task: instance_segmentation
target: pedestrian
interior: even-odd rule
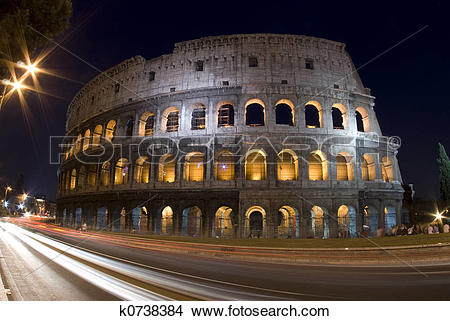
[[[433,226],[431,225],[430,224],[427,230],[427,234],[433,234]]]
[[[439,234],[439,227],[436,223],[433,228],[433,234]]]
[[[85,223],[83,223],[82,227],[82,231],[85,231],[83,232],[87,231],[87,224]]]
[[[444,223],[443,229],[443,233],[449,233],[450,231],[450,227],[448,223],[446,223],[445,225]]]

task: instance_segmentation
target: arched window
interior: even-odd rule
[[[92,146],[95,147],[99,146],[100,144],[101,137],[103,132],[103,126],[101,125],[97,125],[94,130],[93,135]]]
[[[122,158],[117,161],[115,168],[115,172],[114,183],[115,185],[126,184],[128,183],[128,176],[129,172],[128,161],[126,158]]]
[[[221,103],[223,104],[219,105],[218,112],[218,127],[229,127],[234,126],[234,108],[232,104],[230,103]]]
[[[111,167],[110,162],[106,162],[102,165],[101,174],[101,182],[103,186],[108,186],[110,183],[110,173]]]
[[[69,156],[72,156],[73,155],[76,142],[75,138],[74,140],[73,138],[70,143],[69,154]],[[81,134],[79,135],[80,139],[80,145],[82,140]]]
[[[135,173],[135,179],[136,183],[148,183],[149,181],[150,167],[150,163],[146,160],[149,159],[145,156],[141,156],[136,160]]]
[[[83,151],[88,149],[90,145],[90,139],[91,133],[89,129],[85,131],[83,142]]]
[[[348,120],[347,113],[345,106],[341,104],[337,103],[332,105],[332,112],[333,128],[336,129],[347,129],[347,124]]]
[[[289,180],[298,180],[298,157],[293,151],[289,150],[283,150],[278,154],[277,169],[277,176],[278,180],[284,181]]]
[[[369,115],[366,109],[362,107],[357,107],[355,113],[357,126],[357,130],[361,132],[369,132],[370,130],[370,126]]]
[[[305,115],[306,127],[309,128],[318,128],[322,127],[322,108],[320,104],[318,102],[314,101],[310,101],[305,104]]]
[[[162,132],[177,132],[179,128],[179,113],[177,108],[175,107],[168,107],[164,112],[162,116]]]
[[[313,237],[318,238],[328,238],[329,236],[328,220],[328,216],[323,208],[322,208],[318,206],[313,206],[311,210],[311,226]]]
[[[276,105],[275,104],[276,114],[276,124],[294,126],[295,122],[294,111],[294,106],[292,102],[286,99],[281,99],[283,100],[278,101]]]
[[[97,175],[97,165],[95,164],[91,164],[87,166],[87,180],[88,186],[90,186],[92,187],[96,185]]]
[[[364,154],[362,157],[361,162],[362,180],[367,181],[372,181],[376,179],[376,172],[374,159],[368,154]]]
[[[134,120],[132,118],[128,118],[127,122],[126,123],[126,133],[125,133],[127,137],[132,137],[133,135],[134,124]]]
[[[216,180],[234,180],[234,156],[231,152],[227,151],[222,151],[217,154],[215,165],[215,176]]]
[[[266,180],[266,157],[265,153],[261,150],[253,150],[248,152],[245,161],[245,174],[246,180]]]
[[[68,191],[70,189],[71,183],[71,177],[72,173],[71,171],[67,171],[64,180],[65,178],[65,191]],[[76,179],[76,173],[75,175],[75,181]]]
[[[83,138],[81,134],[80,133],[77,137],[77,139],[75,145],[75,154],[79,152],[80,152],[83,140]],[[73,145],[71,148],[71,152],[69,153],[72,153],[73,149]]]
[[[352,159],[352,156],[346,153],[339,153],[336,157],[337,181],[349,181],[354,179],[354,167]]]
[[[245,106],[245,110],[246,114],[245,116],[246,120],[246,125],[251,126],[264,126],[265,124],[265,109],[264,105],[262,101],[258,99],[252,99],[247,102]]]
[[[173,154],[165,154],[160,158],[158,172],[158,181],[161,182],[166,182],[171,183],[175,181],[175,158]]]
[[[328,171],[326,158],[323,152],[321,151],[315,151],[311,153],[310,154],[308,158],[309,168],[309,180],[315,181],[320,180],[327,180],[328,178]]]
[[[382,158],[382,171],[383,181],[386,182],[393,182],[394,180],[394,176],[393,165],[391,159],[388,157],[386,156]]]
[[[204,165],[203,154],[199,152],[192,152],[188,154],[187,154],[185,158],[184,171],[184,177],[185,181],[203,181]]]
[[[84,188],[85,184],[86,174],[86,170],[85,166],[81,166],[79,171],[78,174],[77,185],[79,189],[80,189]]]
[[[70,190],[74,190],[76,187],[77,176],[77,172],[76,169],[74,169],[71,171],[70,182]]]
[[[152,136],[154,132],[154,113],[152,112],[147,111],[141,116],[139,124],[139,136]]]
[[[194,130],[198,130],[205,129],[206,119],[206,108],[204,105],[200,104],[196,104],[195,107],[192,112],[191,123],[191,129]]]
[[[114,120],[110,120],[107,124],[106,128],[105,137],[107,140],[111,141],[113,138],[115,133],[116,125],[116,121]]]

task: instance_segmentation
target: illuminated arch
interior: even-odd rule
[[[357,130],[361,132],[370,132],[370,122],[369,115],[366,109],[365,108],[360,106],[361,107],[357,107],[355,113],[357,125]]]
[[[312,234],[314,238],[328,238],[329,236],[328,215],[325,209],[322,208],[318,206],[313,206],[311,209],[311,228]]]
[[[116,127],[116,121],[114,120],[110,120],[107,124],[105,132],[105,138],[110,141],[114,138]]]
[[[323,180],[327,180],[328,178],[328,166],[325,154],[322,151],[318,150],[317,151],[311,152],[308,158],[309,170],[309,180],[314,181]]]
[[[75,190],[76,186],[77,176],[77,171],[78,170],[74,169],[71,171],[70,182],[70,190]]]
[[[117,161],[115,168],[114,184],[116,185],[127,184],[128,182],[129,168],[129,164],[128,159],[124,158],[122,158]]]
[[[336,161],[337,179],[339,181],[350,181],[354,180],[354,171],[353,156],[352,156],[348,153],[344,152],[340,152],[336,157]]]
[[[88,128],[85,132],[83,142],[83,151],[88,149],[90,146],[90,140],[91,132]]]
[[[332,105],[332,112],[333,128],[336,129],[347,129],[348,127],[348,118],[347,109],[344,105],[339,103],[336,103]]]
[[[198,130],[205,129],[206,125],[206,106],[200,103],[196,103],[193,107],[191,118],[191,130]]]
[[[362,180],[365,181],[374,181],[376,178],[376,167],[375,162],[372,156],[368,154],[364,154],[361,159],[361,166]]]
[[[100,145],[101,135],[102,137],[103,131],[103,126],[101,125],[97,125],[94,129],[92,141],[92,146],[95,147]]]
[[[233,102],[229,101],[222,101],[218,103],[217,108],[217,121],[218,127],[230,127],[234,126],[234,106]]]
[[[110,162],[106,161],[108,162],[103,163],[100,176],[101,176],[101,182],[103,186],[109,186],[110,182],[110,176],[111,166]]]
[[[161,182],[173,183],[175,180],[175,156],[172,154],[166,154],[162,156],[161,156],[159,161],[158,168],[158,181]]]
[[[265,180],[267,171],[266,166],[266,155],[263,150],[256,149],[258,150],[252,150],[248,151],[245,160],[245,174],[246,180]]]
[[[204,171],[204,155],[200,152],[192,152],[187,154],[185,158],[184,171],[184,180],[187,181],[203,181]]]
[[[138,183],[148,183],[149,181],[150,168],[150,164],[148,161],[148,157],[146,156],[141,156],[136,160],[135,167],[135,182]]]
[[[179,112],[177,108],[175,107],[169,107],[163,112],[162,116],[161,127],[162,132],[177,132],[179,129]]]
[[[319,128],[323,127],[323,110],[321,104],[316,101],[308,101],[305,105],[305,117],[306,127],[309,128]]]
[[[356,237],[356,211],[352,206],[342,205],[338,209],[337,217],[338,221],[338,236],[346,238],[351,237]]]
[[[275,104],[276,120],[276,124],[279,124],[293,126],[295,125],[295,110],[294,105],[290,100],[286,99],[281,99]]]
[[[265,124],[265,106],[263,102],[259,99],[250,99],[245,105],[245,115],[246,125],[249,126],[264,126]]]
[[[80,133],[77,137],[75,145],[75,154],[76,154],[81,151],[81,147],[83,143],[83,137]],[[72,154],[73,148],[72,146],[71,149],[70,154]]]
[[[391,231],[392,227],[396,225],[397,224],[396,215],[396,210],[394,206],[385,206],[384,209],[384,220],[385,230],[387,234],[392,234]]]
[[[139,136],[152,136],[154,132],[154,123],[155,119],[154,117],[154,113],[150,111],[145,111],[141,116],[139,122]]]
[[[234,170],[234,156],[230,151],[224,150],[219,152],[218,152],[216,157],[215,164],[215,179],[218,180],[223,181],[234,180],[235,171]]]
[[[298,180],[298,158],[296,154],[292,150],[286,149],[281,151],[278,155],[277,166],[277,179],[282,181],[291,180]]]
[[[160,233],[164,235],[171,234],[172,234],[173,230],[173,211],[171,207],[170,206],[166,206],[161,210],[160,217]]]
[[[254,238],[254,237],[258,238],[266,236],[266,212],[263,207],[259,206],[252,206],[246,211],[245,218],[245,227],[246,237],[250,238]]]
[[[278,210],[277,227],[278,234],[278,238],[293,238],[297,236],[297,232],[298,228],[297,227],[298,211],[294,208],[290,206],[283,206]]]
[[[214,218],[213,233],[213,237],[228,238],[233,238],[233,229],[232,214],[233,212],[231,208],[226,206],[221,206],[216,212]]]
[[[386,156],[382,158],[382,171],[383,181],[386,182],[393,182],[395,178],[394,177],[394,171],[393,164],[391,160],[388,156]]]

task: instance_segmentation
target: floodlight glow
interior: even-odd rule
[[[24,208],[24,204],[19,204],[18,208],[19,206],[19,209],[23,210]]]

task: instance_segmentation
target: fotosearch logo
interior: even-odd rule
[[[379,153],[379,159],[387,155],[396,153],[401,146],[401,140],[399,136],[383,137],[373,134],[368,137],[340,136],[313,137],[304,135],[290,135],[283,137],[270,137],[262,135],[252,137],[241,135],[206,136],[186,137],[167,137],[115,136],[111,138],[98,137],[50,136],[50,146],[49,163],[58,165],[67,160],[74,159],[83,164],[98,164],[117,159],[145,158],[146,163],[159,163],[159,158],[170,153],[175,160],[181,158],[193,152],[198,152],[204,155],[204,164],[213,161],[217,154],[224,151],[230,152],[237,163],[244,161],[249,151],[260,150],[266,155],[278,155],[283,151],[288,151],[294,153],[300,159],[307,161],[308,156],[313,152],[320,152],[327,156],[331,162],[340,154],[352,157],[359,157],[366,152],[374,156]],[[277,163],[277,157],[267,157],[267,163]]]

